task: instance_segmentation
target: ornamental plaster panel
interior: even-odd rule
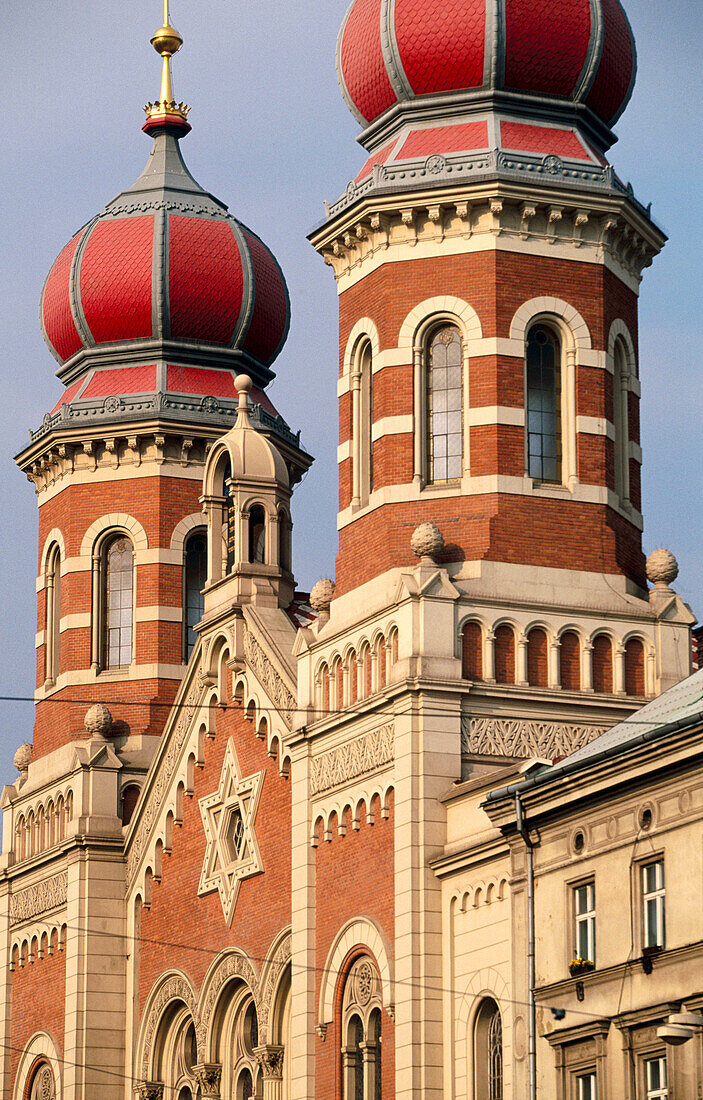
[[[141,1075],[146,1080],[151,1080],[154,1069],[154,1045],[158,1026],[168,1005],[174,1001],[180,1001],[189,1009],[198,1032],[199,1020],[195,990],[186,974],[181,971],[175,971],[162,976],[157,982],[149,995],[144,1011],[139,1047],[142,1053],[137,1062],[141,1064]],[[198,1034],[198,1048],[200,1051],[200,1038]]]
[[[68,879],[68,871],[63,871],[51,878],[42,880],[12,895],[10,899],[9,917],[12,926],[32,919],[39,915],[53,910],[67,903]]]
[[[371,782],[355,784],[334,795],[313,801],[312,806],[310,844],[314,849],[319,844],[318,827],[321,821],[324,841],[333,841],[331,818],[336,815],[337,823],[337,835],[345,836],[348,826],[357,831],[360,827],[360,817],[362,806],[366,817],[367,824],[374,825],[373,808],[374,802],[377,798],[381,806],[381,817],[385,819],[389,816],[389,794],[396,787],[393,773],[388,768],[372,778]]]
[[[288,729],[292,728],[293,721],[297,705],[296,699],[280,675],[276,670],[253,632],[248,627],[244,633],[244,653],[247,664],[274,706]]]
[[[605,731],[605,727],[556,722],[543,722],[518,719],[479,717],[464,715],[462,719],[461,740],[463,754],[500,755],[522,758],[539,757],[551,759],[570,754],[599,736]]]
[[[374,772],[394,761],[394,723],[390,722],[350,741],[315,757],[311,760],[310,785],[310,795],[315,797],[369,773]]]

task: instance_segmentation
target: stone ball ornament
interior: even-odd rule
[[[419,525],[415,530],[411,538],[410,545],[413,554],[420,559],[434,561],[444,549],[444,538],[437,526],[431,522],[426,522]]]
[[[106,738],[112,726],[113,720],[112,714],[108,708],[102,704],[94,704],[87,712],[85,716],[84,723],[86,730],[93,736]]]
[[[309,602],[311,607],[319,614],[329,613],[330,605],[334,596],[335,588],[335,582],[327,577],[318,581],[314,586],[310,594]]]
[[[33,756],[33,745],[30,743],[25,743],[19,747],[14,756],[14,765],[22,776],[26,776],[30,764]]]
[[[648,580],[658,588],[668,588],[677,579],[679,572],[678,563],[674,555],[667,549],[661,548],[652,552],[647,559],[646,570]]]

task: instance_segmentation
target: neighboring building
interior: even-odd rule
[[[42,326],[67,390],[17,460],[37,489],[39,512],[37,711],[33,745],[18,750],[19,782],[4,790],[4,858],[0,889],[6,981],[0,1003],[3,1098],[85,1098],[324,1100],[519,1098],[529,1096],[524,842],[498,789],[527,767],[527,837],[536,847],[539,1083],[543,1095],[556,1095],[557,1077],[543,1031],[557,1052],[562,1085],[575,1066],[585,1066],[578,1100],[618,1088],[606,1018],[612,1016],[637,1055],[662,1049],[640,1033],[692,990],[668,976],[696,937],[696,891],[648,981],[635,983],[620,925],[583,984],[591,1031],[576,1017],[574,981],[566,979],[573,884],[585,947],[609,877],[625,906],[624,867],[647,802],[658,860],[673,776],[636,762],[646,796],[620,790],[631,765],[627,717],[690,674],[692,613],[671,589],[678,567],[668,551],[642,556],[636,307],[641,276],[666,239],[605,158],[635,79],[635,46],[619,0],[529,0],[516,4],[354,0],[339,35],[338,76],[370,157],[310,239],[336,275],[340,305],[339,551],[335,577],[299,594],[292,574],[291,495],[312,460],[265,394],[290,319],[285,281],[268,247],[188,174],[178,144],[191,127],[171,88],[170,59],[182,41],[167,20],[151,41],[164,60],[161,92],[143,127],[155,142],[144,174],[73,237],[53,265],[42,294]],[[570,801],[560,780],[622,731],[623,754],[602,775],[589,767]],[[676,790],[681,814],[698,811],[689,771]],[[679,852],[663,887],[653,871],[653,899],[682,875]],[[569,1010],[562,1029],[549,1015],[551,1005]],[[533,770],[575,751],[574,763]]]

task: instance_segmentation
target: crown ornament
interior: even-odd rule
[[[187,119],[190,108],[185,103],[176,101],[173,90],[170,62],[172,57],[182,46],[183,38],[170,21],[169,0],[164,0],[164,15],[163,24],[150,39],[152,45],[162,59],[162,70],[160,94],[158,100],[146,104],[144,108],[147,118],[144,129],[149,130],[154,121],[165,119],[179,123],[184,128],[190,129]]]

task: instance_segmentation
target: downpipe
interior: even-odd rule
[[[534,896],[534,845],[529,836],[529,832],[526,825],[520,795],[515,793],[515,808],[517,829],[526,847],[527,863],[527,903],[528,969],[528,1068],[529,1100],[536,1100],[536,1014],[535,991],[535,923]]]

